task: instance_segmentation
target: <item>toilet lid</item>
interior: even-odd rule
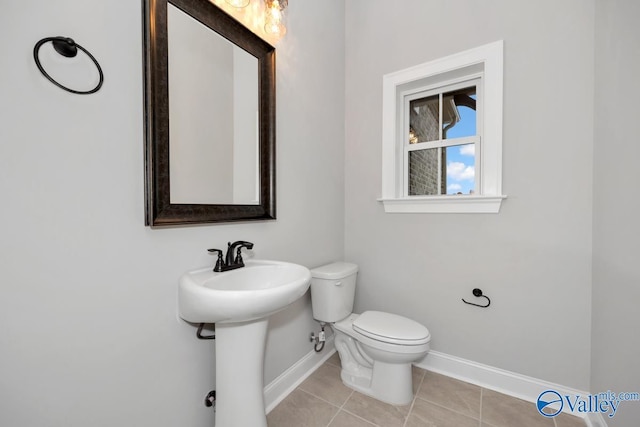
[[[355,264],[346,262],[336,262],[319,267],[310,270],[312,277],[316,278],[332,280],[341,279],[348,277],[352,274],[357,273],[359,267]]]
[[[353,329],[359,333],[373,339],[390,343],[406,345],[415,345],[424,344],[430,341],[430,334],[427,328],[419,323],[410,319],[397,315],[389,313],[376,311],[366,311],[359,316],[353,323]]]

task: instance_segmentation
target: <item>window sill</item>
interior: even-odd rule
[[[377,200],[382,202],[386,213],[498,213],[502,202],[507,196],[482,196],[460,195],[452,195],[448,196],[416,196],[404,198],[381,198]]]

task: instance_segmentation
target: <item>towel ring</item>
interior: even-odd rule
[[[42,39],[35,44],[33,53],[36,64],[41,73],[51,82],[55,85],[66,91],[76,94],[91,94],[97,92],[103,84],[104,78],[102,70],[98,62],[93,55],[80,45],[76,43],[73,39],[66,37],[59,36],[55,37],[47,37]],[[52,42],[54,49],[63,56],[69,58],[76,57],[78,49],[84,52],[94,63],[99,73],[99,83],[93,89],[86,91],[80,91],[69,88],[59,83],[55,80],[45,71],[40,62],[39,55],[39,50],[42,45],[48,42]]]

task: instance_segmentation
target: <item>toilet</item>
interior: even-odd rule
[[[354,301],[356,280],[358,265],[345,262],[335,262],[311,270],[311,292],[313,317],[322,324],[329,324],[334,331],[335,343],[342,364],[341,377],[344,384],[357,391],[387,403],[397,405],[408,405],[413,399],[411,364],[423,358],[429,352],[430,334],[427,328],[416,321],[394,314],[378,311],[366,311],[361,314],[352,313]]]

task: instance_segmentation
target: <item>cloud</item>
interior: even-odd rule
[[[475,144],[467,144],[460,146],[460,150],[459,150],[461,155],[471,156],[475,156]]]
[[[468,166],[461,162],[449,162],[447,165],[447,176],[451,178],[456,181],[469,180],[473,180],[475,176],[475,171],[474,166]]]
[[[463,187],[459,184],[455,183],[451,184],[450,183],[447,187],[447,191],[450,193],[452,193],[460,191],[462,188]]]

